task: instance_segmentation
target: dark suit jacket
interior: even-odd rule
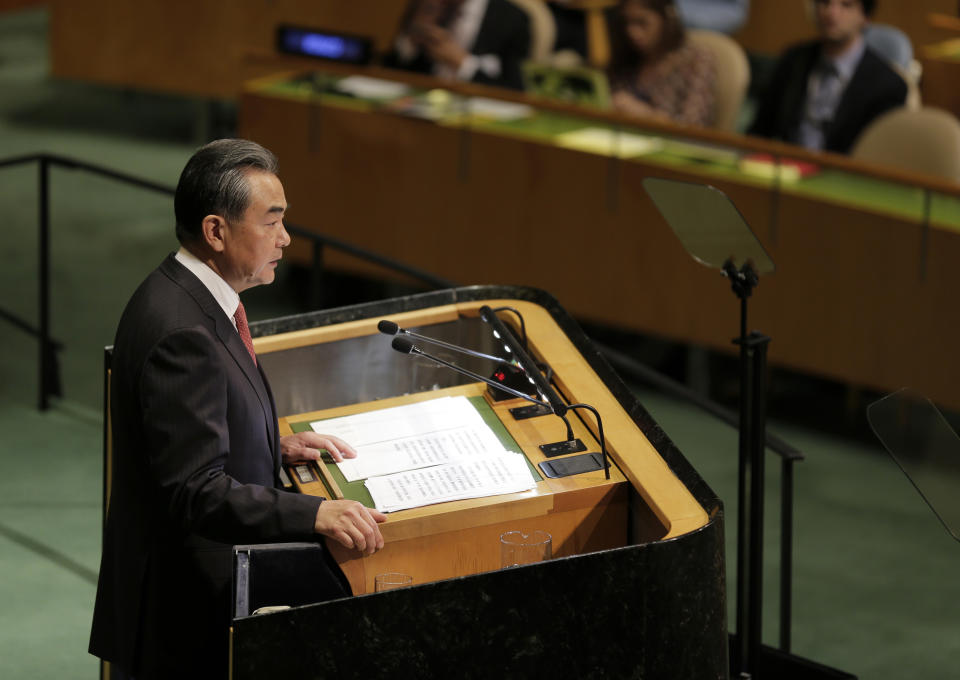
[[[907,93],[906,82],[867,46],[860,62],[842,95],[833,120],[825,133],[825,150],[841,153],[848,153],[860,133],[877,117],[889,110],[904,105]],[[769,86],[761,98],[756,117],[748,133],[790,142],[794,141],[803,115],[808,79],[820,56],[820,42],[811,42],[792,47],[779,60]]]
[[[522,62],[529,58],[531,39],[529,20],[525,12],[506,0],[490,0],[480,25],[475,42],[470,51],[474,55],[494,54],[500,58],[501,72],[499,78],[490,78],[479,69],[473,78],[473,82],[515,89],[523,89],[522,70]],[[421,51],[413,61],[403,62],[396,52],[389,52],[382,61],[385,66],[422,73],[432,73],[434,62]]]
[[[202,282],[170,255],[137,289],[123,313],[115,339],[110,387],[113,456],[112,483],[90,647],[90,652],[139,677],[225,677],[231,594],[231,544],[310,539],[321,499],[278,490],[279,440],[273,398],[264,375],[253,362],[231,322]]]

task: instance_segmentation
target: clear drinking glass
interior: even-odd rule
[[[375,592],[380,592],[410,586],[413,582],[412,576],[401,573],[392,572],[375,575]]]
[[[552,555],[552,536],[547,532],[540,530],[526,532],[516,530],[505,532],[500,536],[501,552],[501,567],[507,567],[534,563],[550,559]]]

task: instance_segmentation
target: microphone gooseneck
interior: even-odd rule
[[[504,342],[516,359],[519,365],[534,382],[538,392],[548,401],[554,413],[562,418],[566,414],[568,407],[538,369],[535,363],[517,341],[512,333],[503,323],[489,306],[483,305],[479,311],[482,320],[492,327],[495,337]]]
[[[510,395],[524,399],[538,405],[549,407],[549,403],[532,397],[519,391],[473,372],[441,358],[423,351],[407,338],[398,335],[391,343],[393,349],[403,354],[415,354],[451,369],[474,380],[481,382],[503,391]]]
[[[482,359],[518,366],[517,362],[513,359],[507,359],[456,345],[441,340],[418,334],[400,327],[395,322],[385,319],[379,322],[377,327],[380,332],[387,335],[394,335],[398,337],[405,336],[416,339],[422,342],[442,347],[455,352]],[[509,346],[503,345],[507,352],[512,352]],[[525,371],[524,366],[519,367]]]

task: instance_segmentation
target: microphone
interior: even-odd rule
[[[474,357],[509,364],[515,363],[516,361],[487,354],[456,345],[451,344],[441,340],[428,337],[407,330],[400,327],[394,322],[384,319],[379,322],[377,327],[380,332],[389,335],[406,335],[424,342],[436,345]],[[505,349],[510,352],[509,346],[505,345]]]
[[[517,341],[513,334],[503,323],[489,306],[483,305],[480,309],[480,316],[482,320],[492,326],[494,336],[504,342],[509,351],[515,356],[518,364],[533,380],[539,393],[546,399],[555,414],[562,417],[567,413],[568,405],[563,401],[550,384],[537,369],[535,363]]]
[[[549,403],[534,398],[520,391],[507,386],[489,378],[485,377],[456,365],[439,357],[426,353],[418,347],[408,338],[399,335],[390,343],[393,349],[403,354],[416,354],[428,359],[453,370],[474,380],[481,382],[512,395],[526,400],[541,406],[550,407]]]
[[[562,418],[567,425],[568,431],[567,442],[573,440],[572,430],[565,416],[569,409],[585,409],[591,411],[597,421],[605,478],[610,479],[609,463],[602,423],[599,413],[595,408],[587,404],[573,404],[569,405],[561,399],[550,383],[537,368],[532,359],[523,347],[519,345],[514,335],[497,316],[496,311],[484,304],[479,310],[481,319],[492,327],[494,336],[506,343],[522,369],[533,379],[539,394],[547,400],[554,414]]]

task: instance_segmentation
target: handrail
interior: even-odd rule
[[[622,370],[635,376],[653,385],[670,395],[694,405],[733,427],[738,427],[739,415],[733,411],[722,406],[680,383],[636,361],[625,354],[594,340],[593,343],[610,362]],[[782,458],[797,461],[805,460],[805,456],[801,451],[768,430],[766,434],[766,447],[777,454]]]
[[[171,187],[153,181],[140,178],[99,165],[66,157],[58,154],[44,153],[26,155],[0,160],[0,168],[37,161],[44,162],[68,169],[76,169],[83,170],[125,183],[166,194],[173,195],[175,190]]]
[[[320,234],[302,226],[292,223],[286,223],[285,228],[292,234],[310,239],[325,246],[329,246],[335,249],[396,271],[428,284],[438,289],[449,288],[455,288],[459,284],[365,249],[343,240],[327,235]]]
[[[38,162],[39,240],[39,328],[34,328],[27,322],[0,308],[0,320],[5,320],[31,335],[39,338],[39,381],[40,385],[39,410],[48,410],[50,397],[61,395],[57,352],[64,348],[62,343],[51,338],[50,331],[50,270],[49,172],[51,166],[84,171],[133,186],[171,196],[175,194],[175,189],[167,185],[142,178],[104,166],[51,153],[38,153],[0,159],[0,169]],[[435,288],[448,288],[456,286],[452,282],[379,254],[330,236],[324,235],[295,224],[287,224],[288,231],[312,240],[314,257],[313,266],[314,277],[320,271],[323,247],[330,247],[403,274]]]

